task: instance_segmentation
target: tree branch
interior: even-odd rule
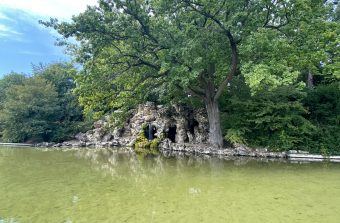
[[[123,54],[120,56],[124,57],[128,57],[133,58],[137,60],[139,64],[145,65],[158,71],[160,70],[160,66],[158,65],[152,64],[152,63],[145,60],[144,60],[138,56],[129,54]]]
[[[195,91],[198,89],[193,89],[190,87],[188,87],[188,90],[190,94],[196,97],[204,100],[205,98],[205,94],[200,91]],[[174,83],[175,86],[181,90],[184,91],[184,88],[177,83]]]
[[[289,23],[290,19],[288,15],[287,9],[285,4],[284,6],[285,14],[285,16],[284,14],[285,22],[275,25],[276,24],[269,24],[269,23],[271,19],[270,20],[271,10],[272,8],[269,6],[267,5],[265,6],[267,10],[266,19],[263,26],[265,28],[275,29],[281,31],[280,28],[285,26]],[[274,23],[273,21],[272,23]]]
[[[195,96],[201,99],[205,99],[205,95],[204,91],[197,89],[192,88],[194,87],[188,87],[188,89],[191,95]]]
[[[143,32],[144,35],[148,36],[150,40],[151,40],[158,45],[159,45],[159,43],[157,39],[150,33],[150,29],[149,26],[144,23],[140,17],[139,17],[137,12],[134,12],[127,7],[127,8],[124,9],[124,11],[125,13],[130,15],[139,23],[142,28]]]
[[[132,89],[124,89],[124,91],[128,91],[133,92],[138,86],[142,84],[147,80],[151,78],[153,79],[163,77],[161,76],[167,75],[168,71],[165,71],[167,72],[157,74],[155,75],[148,75],[141,77],[142,78],[138,80],[131,88]]]
[[[229,29],[228,29],[223,25],[221,21],[216,18],[216,17],[205,11],[201,10],[198,9],[191,4],[190,0],[184,0],[191,9],[210,19],[216,23],[222,30],[223,32],[226,36],[228,38],[232,53],[231,58],[231,68],[223,82],[222,82],[218,88],[213,100],[218,100],[218,99],[221,95],[229,82],[230,82],[232,78],[236,73],[237,71],[238,59],[237,44],[232,35]]]

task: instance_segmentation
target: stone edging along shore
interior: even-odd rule
[[[206,144],[179,144],[168,142],[164,142],[160,144],[160,150],[167,151],[173,151],[190,153],[195,154],[201,154],[223,156],[238,156],[260,158],[269,158],[286,159],[294,161],[323,161],[340,162],[340,156],[325,156],[318,154],[310,154],[306,151],[295,150],[291,150],[287,152],[270,152],[265,149],[254,149],[247,147],[243,145],[237,144],[232,148],[217,149]]]
[[[218,149],[208,144],[201,144],[179,143],[173,143],[168,140],[163,140],[159,146],[159,150],[163,152],[181,152],[185,153],[199,155],[197,154],[218,156],[227,157],[246,157],[259,158],[282,159],[286,159],[294,161],[323,161],[340,162],[340,156],[324,156],[320,154],[311,154],[306,151],[296,150],[292,150],[285,152],[271,152],[266,149],[258,149],[250,148],[244,145],[240,144],[236,144],[232,147],[228,148]],[[117,146],[124,147],[132,147],[128,145],[104,144],[103,143],[97,144],[92,144],[80,143],[75,141],[74,143],[52,144],[54,143],[40,143],[33,146],[38,147],[69,148],[82,148],[80,147],[94,148],[117,147]]]

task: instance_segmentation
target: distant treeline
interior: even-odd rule
[[[33,67],[33,75],[30,76],[13,72],[4,76],[0,81],[0,131],[1,141],[6,142],[28,142],[51,141],[57,142],[69,139],[76,133],[86,128],[81,108],[78,104],[77,97],[71,92],[75,85],[73,78],[77,71],[72,65],[64,63],[58,63],[45,66],[41,65]]]

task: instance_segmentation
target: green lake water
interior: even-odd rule
[[[273,161],[226,160],[215,158],[188,156],[171,157],[167,156],[144,157],[124,149],[43,150],[24,148],[0,148],[0,223],[19,222],[45,223],[64,222],[70,223],[85,222],[205,222],[213,223],[218,222],[271,222],[305,222],[340,223],[340,163],[330,163],[326,162],[303,164]]]

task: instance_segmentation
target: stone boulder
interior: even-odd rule
[[[85,142],[87,141],[87,135],[84,133],[80,133],[76,134],[74,138],[80,141]]]
[[[93,127],[96,129],[104,127],[105,122],[103,120],[99,120],[95,122],[94,121]]]
[[[112,134],[110,133],[108,133],[103,136],[101,141],[104,142],[108,142],[112,140],[114,138]]]

